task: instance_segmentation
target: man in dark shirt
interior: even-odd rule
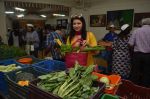
[[[104,56],[107,61],[108,65],[108,73],[111,73],[112,69],[112,50],[111,46],[107,47],[109,46],[107,46],[105,51],[101,52],[101,55],[103,58]],[[109,32],[104,36],[103,41],[108,42],[106,43],[110,43],[110,45],[111,45],[115,38],[117,38],[117,33],[115,33],[116,28],[113,24],[109,26]]]

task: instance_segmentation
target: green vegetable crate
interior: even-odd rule
[[[35,67],[25,67],[27,68],[23,68],[19,70],[14,71],[7,73],[5,78],[8,84],[9,92],[9,96],[10,94],[11,99],[29,99],[29,90],[28,86],[23,86],[23,87],[17,84],[17,83],[19,80],[19,79],[23,80],[27,80],[31,81],[37,78],[38,76],[48,73],[47,71],[41,70],[41,68]],[[20,72],[21,74],[22,72],[22,76],[18,76],[21,75]],[[26,75],[29,74],[31,75]],[[30,77],[33,76],[32,78]],[[23,74],[24,72],[24,76]]]
[[[49,92],[47,92],[37,87],[37,83],[41,80],[39,79],[32,81],[29,86],[29,91],[30,99],[62,99],[62,98],[53,94]],[[93,95],[94,96],[88,97],[91,99],[96,99],[100,98],[103,93],[103,92],[105,88],[105,84],[104,83],[96,82],[95,86],[96,84],[97,88],[98,86],[99,88],[98,92]]]
[[[100,99],[119,99],[119,97],[117,96],[112,95],[108,94],[104,94]]]

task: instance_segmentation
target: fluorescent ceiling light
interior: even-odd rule
[[[24,14],[19,14],[21,15],[17,15],[18,18],[24,17]]]
[[[39,15],[42,17],[46,18],[48,16],[44,15]]]
[[[11,11],[5,11],[6,14],[13,14],[15,12]]]
[[[15,10],[23,11],[27,10],[26,9],[15,7]]]
[[[53,16],[66,16],[63,14],[53,14]]]

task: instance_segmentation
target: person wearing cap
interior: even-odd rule
[[[113,24],[109,26],[109,32],[104,36],[103,41],[106,41],[113,42],[114,38],[115,38],[117,37],[117,33],[115,33],[116,28],[115,27]]]
[[[118,35],[118,38],[114,39],[114,41],[112,45],[113,54],[112,55],[112,73],[114,73],[118,74],[124,79],[128,79],[130,74],[131,68],[131,59],[128,43],[129,39],[131,34],[130,35],[131,27],[128,25],[130,24],[125,24],[121,26],[121,31]]]
[[[102,40],[103,40],[105,45],[103,46],[106,46],[106,50],[101,52],[100,54],[102,58],[106,59],[106,60],[108,64],[108,68],[107,73],[111,73],[112,69],[112,47],[111,47],[113,42],[116,37],[117,39],[117,33],[115,33],[116,28],[113,24],[109,26],[109,31],[104,37]]]
[[[142,19],[142,27],[137,29],[133,32],[131,37],[129,41],[129,45],[133,47],[134,48],[133,61],[133,65],[131,71],[131,79],[134,83],[139,84],[143,86],[150,87],[150,18],[144,18],[146,19]]]
[[[38,33],[34,30],[34,26],[31,24],[27,24],[27,31],[25,39],[26,40],[26,44],[29,45],[30,45],[30,54],[35,55],[33,56],[38,57],[39,41],[40,43]]]

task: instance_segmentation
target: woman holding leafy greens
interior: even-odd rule
[[[73,48],[78,47],[80,47],[80,50],[84,49],[84,47],[88,46],[92,47],[97,46],[97,42],[95,37],[93,33],[91,32],[87,32],[86,29],[86,25],[85,20],[82,15],[74,15],[76,16],[72,16],[71,19],[71,30],[69,36],[67,40],[67,44],[71,44],[71,45]],[[92,55],[94,55],[94,52],[89,51],[88,54],[87,62],[87,66],[93,64],[94,64],[93,57]]]

